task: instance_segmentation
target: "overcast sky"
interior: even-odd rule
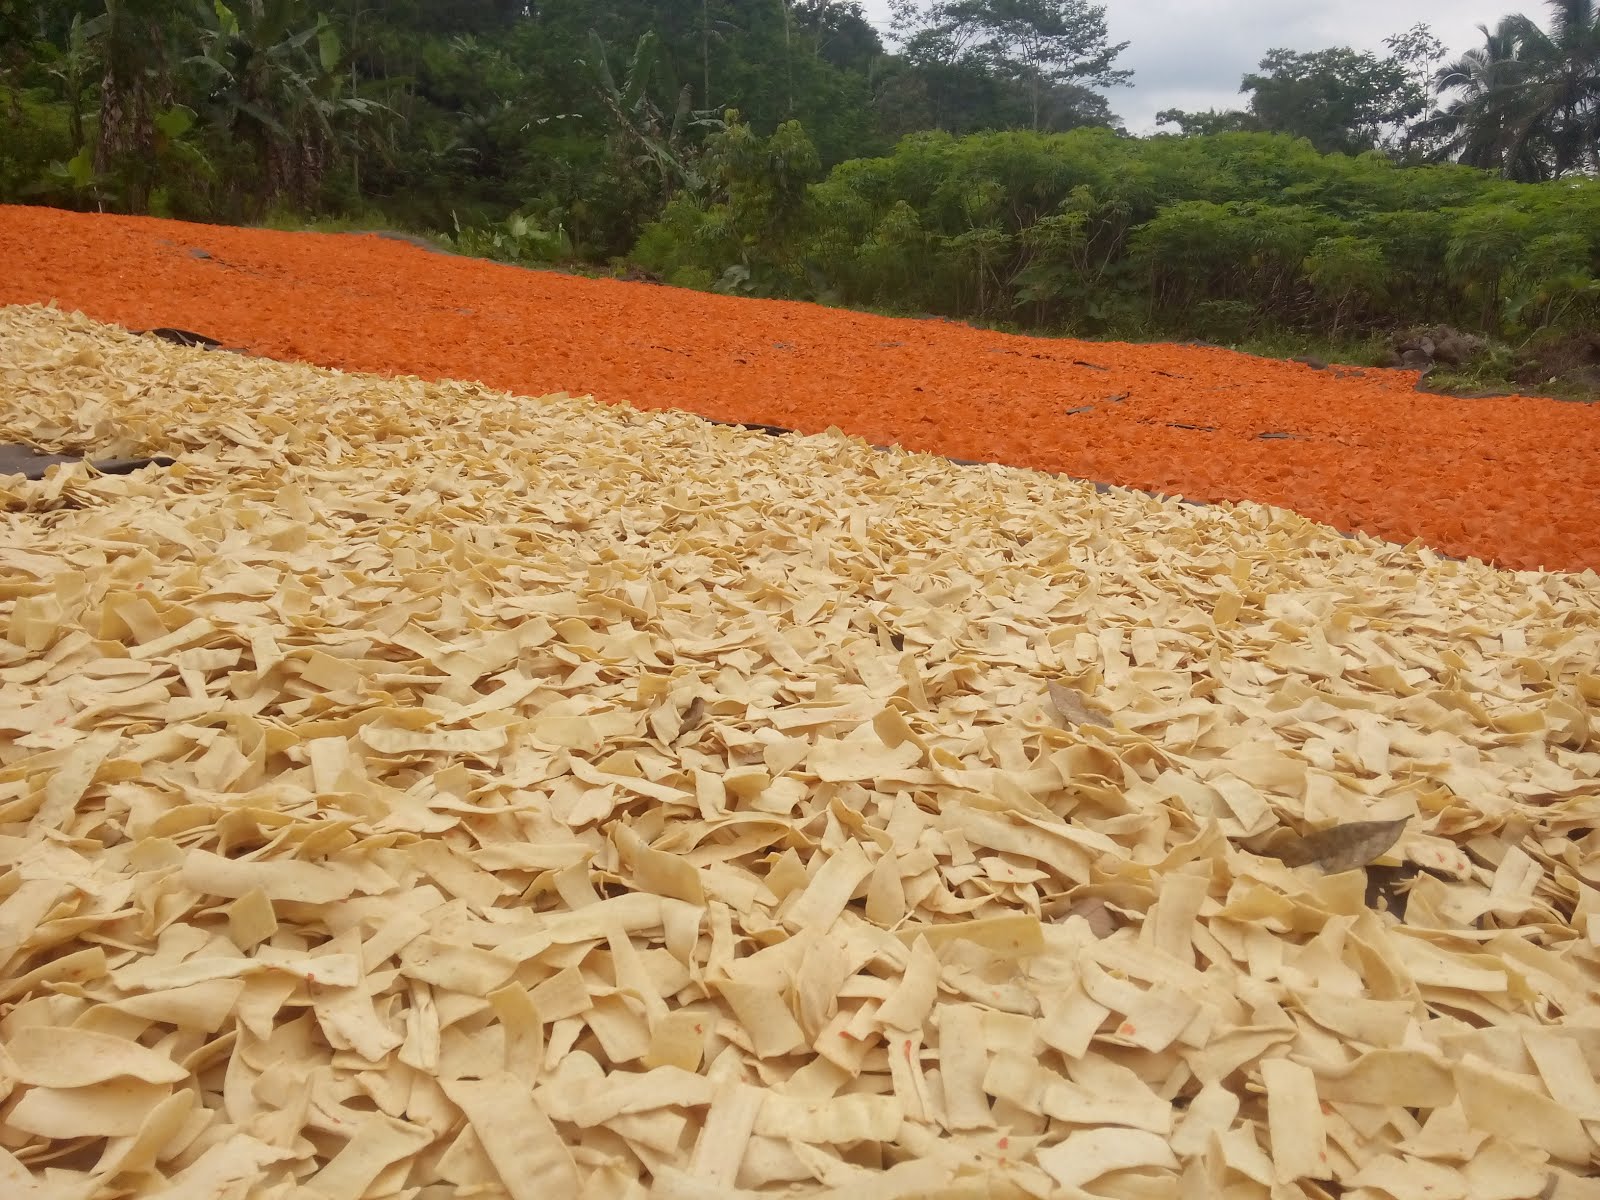
[[[1172,107],[1195,110],[1237,107],[1240,76],[1254,69],[1267,50],[1280,47],[1307,52],[1339,44],[1381,51],[1383,38],[1425,21],[1455,55],[1479,43],[1478,23],[1493,25],[1506,13],[1520,10],[1543,18],[1542,5],[1535,0],[1340,0],[1318,5],[1291,0],[1104,0],[1112,39],[1131,43],[1116,65],[1135,71],[1133,86],[1109,91],[1112,107],[1135,133],[1152,132],[1155,112]],[[887,30],[889,0],[862,0],[870,18]]]

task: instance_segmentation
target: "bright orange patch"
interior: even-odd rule
[[[892,320],[796,303],[752,301],[607,280],[590,280],[446,256],[377,237],[292,234],[12,207],[0,209],[0,303],[55,302],[130,327],[170,326],[194,330],[264,355],[368,372],[476,379],[515,393],[592,392],[602,399],[817,432],[834,425],[873,442],[1023,466],[1210,501],[1249,499],[1283,506],[1338,527],[1519,567],[1600,568],[1600,407],[1525,398],[1465,401],[1416,393],[1414,373],[1376,370],[1349,376],[1214,349],[1089,343],[999,335],[944,322]]]

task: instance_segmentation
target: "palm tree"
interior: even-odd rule
[[[1555,175],[1582,168],[1600,169],[1600,29],[1600,7],[1592,0],[1549,0],[1553,18],[1548,32],[1526,17],[1513,18],[1525,55],[1533,69],[1522,105],[1522,121],[1513,131],[1512,151],[1536,137],[1547,140],[1553,153]]]
[[[1480,168],[1503,171],[1508,177],[1533,182],[1548,177],[1549,168],[1534,137],[1516,137],[1518,129],[1528,129],[1524,113],[1529,64],[1522,54],[1522,17],[1505,17],[1495,30],[1479,25],[1485,43],[1442,67],[1435,76],[1435,87],[1441,97],[1454,93],[1454,98],[1425,122],[1420,133],[1443,138],[1431,156],[1436,160],[1449,160]],[[1516,157],[1509,157],[1512,145],[1519,147]]]
[[[1505,17],[1493,32],[1480,25],[1485,44],[1443,68],[1435,79],[1438,92],[1455,97],[1429,120],[1427,129],[1446,138],[1436,156],[1501,171],[1510,178],[1527,181],[1549,179],[1577,169],[1600,170],[1600,6],[1593,0],[1549,0],[1553,18],[1548,32],[1526,15]]]

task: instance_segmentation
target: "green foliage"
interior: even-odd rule
[[[820,156],[799,122],[785,122],[771,135],[764,138],[730,109],[723,129],[707,140],[705,189],[700,196],[684,196],[669,204],[661,219],[645,230],[632,256],[639,262],[671,279],[689,269],[715,278],[717,290],[750,295],[805,292],[807,277],[804,255],[812,214],[808,189],[820,171]]]
[[[1181,136],[1205,136],[1222,133],[1263,131],[1262,123],[1254,114],[1235,110],[1186,111],[1174,108],[1159,111],[1155,118],[1157,126],[1176,125]]]
[[[1306,137],[1316,149],[1326,152],[1356,153],[1389,144],[1394,136],[1427,108],[1427,91],[1417,86],[1397,60],[1340,47],[1309,53],[1273,50],[1262,60],[1260,72],[1246,75],[1240,90],[1251,93],[1250,110],[1262,130]]]
[[[1340,46],[1308,53],[1274,48],[1261,60],[1258,71],[1244,75],[1239,91],[1250,94],[1248,110],[1193,112],[1171,109],[1157,113],[1157,125],[1175,125],[1184,137],[1229,132],[1277,132],[1305,138],[1319,151],[1357,154],[1376,149],[1407,159],[1418,157],[1427,135],[1416,123],[1427,110],[1432,93],[1433,66],[1444,56],[1444,48],[1426,25],[1419,25],[1385,40],[1387,56]]]
[[[331,162],[354,122],[378,116],[383,106],[367,98],[342,94],[340,37],[324,15],[307,13],[300,0],[248,0],[231,9],[223,0],[198,0],[196,7],[198,52],[183,61],[195,72],[194,89],[213,129],[224,131],[235,145],[247,148],[251,169],[247,175],[232,174],[236,197],[247,191],[256,205],[263,207],[287,195],[306,206],[312,205]]]
[[[849,304],[1095,334],[1194,336],[1234,343],[1283,331],[1338,341],[1423,318],[1499,334],[1595,319],[1600,298],[1600,182],[1527,187],[1460,167],[1402,167],[1381,156],[1322,155],[1302,141],[1264,133],[1137,141],[1090,129],[1063,134],[920,135],[903,140],[891,156],[845,163],[803,193],[777,169],[774,143],[737,124],[714,141],[722,191],[709,203],[683,198],[645,232],[635,253],[641,262],[668,275],[691,266],[732,290],[833,297]]]
[[[498,227],[457,227],[454,236],[447,242],[458,253],[526,266],[544,265],[569,261],[574,257],[572,244],[563,229],[547,230],[526,216],[515,215]]]
[[[70,115],[66,104],[52,100],[44,90],[22,91],[0,86],[0,119],[7,122],[6,134],[0,141],[0,199],[10,196],[25,197],[41,180],[50,164],[72,159],[74,152],[70,130]]]
[[[1336,338],[1351,304],[1372,304],[1381,299],[1385,288],[1386,266],[1381,246],[1369,239],[1348,234],[1320,239],[1305,262],[1305,277],[1319,297],[1334,307],[1330,336]]]
[[[1110,44],[1103,5],[1075,0],[892,0],[893,27],[911,71],[899,78],[897,101],[911,110],[915,128],[933,127],[958,132],[984,128],[1026,127],[1036,131],[1069,129],[1083,125],[1116,123],[1102,97],[1088,88],[1126,84],[1132,74],[1113,65],[1128,43]]]

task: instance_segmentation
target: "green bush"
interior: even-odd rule
[[[1059,134],[912,135],[886,157],[846,162],[801,193],[796,174],[778,180],[773,140],[734,127],[713,149],[722,173],[719,191],[695,201],[680,198],[640,236],[635,257],[657,271],[703,271],[724,290],[833,297],[846,304],[1083,333],[1188,337],[1234,342],[1282,330],[1307,338],[1362,339],[1379,330],[1426,320],[1497,335],[1586,326],[1600,316],[1600,179],[1526,185],[1458,166],[1401,167],[1377,155],[1325,155],[1288,136],[1244,133],[1136,140],[1094,128]]]
[[[700,267],[684,266],[675,269],[666,276],[667,283],[672,286],[703,291],[710,291],[715,283],[711,272]]]
[[[37,90],[24,91],[0,86],[0,124],[6,128],[0,140],[0,202],[59,202],[64,198],[63,189],[70,190],[69,180],[51,175],[51,164],[65,163],[74,157],[68,104],[50,99],[48,93]]]
[[[567,261],[573,258],[573,246],[563,230],[543,228],[527,216],[516,215],[497,227],[457,227],[453,236],[448,239],[450,246],[459,253],[509,263],[532,266]]]

